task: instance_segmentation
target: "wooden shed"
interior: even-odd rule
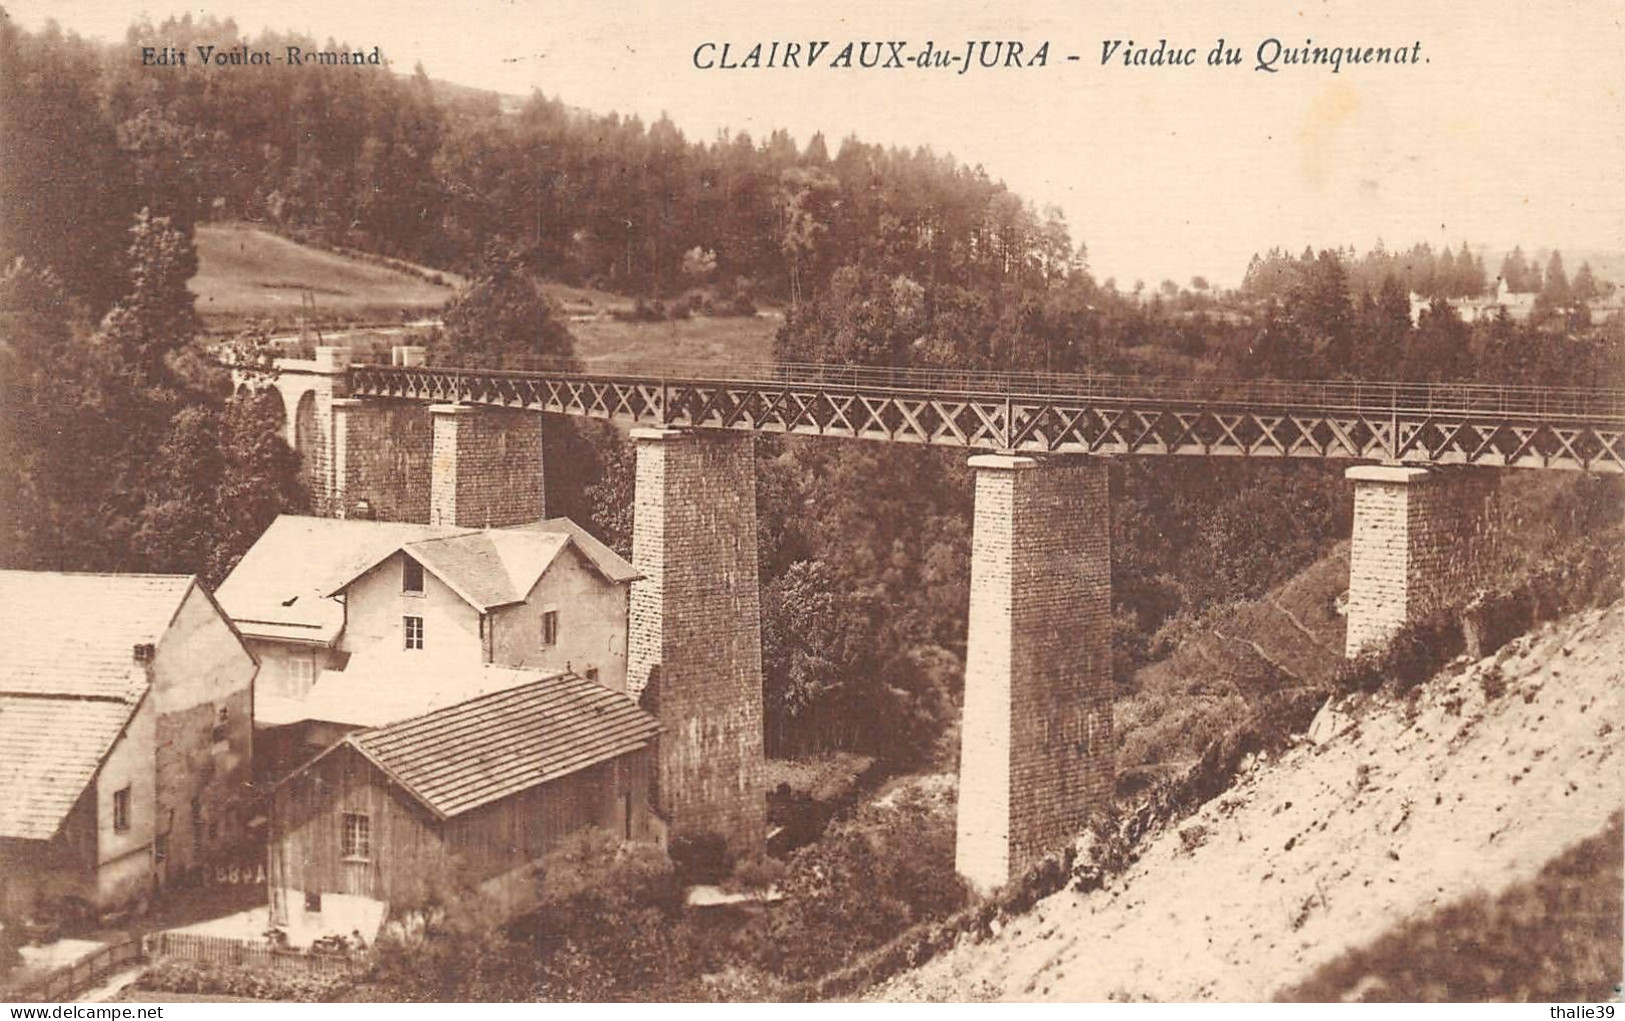
[[[650,806],[650,770],[659,724],[625,695],[564,671],[377,729],[352,734],[281,781],[272,800],[268,871],[271,919],[300,942],[325,932],[375,932],[391,905],[415,901],[429,884],[457,875],[499,897],[510,910],[525,906],[529,892],[525,869],[576,830],[597,826],[632,840],[658,840],[661,826]]]

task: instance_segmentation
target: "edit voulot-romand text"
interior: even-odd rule
[[[294,46],[283,47],[281,52],[263,49],[255,49],[240,44],[231,46],[197,45],[188,50],[176,46],[140,47],[141,65],[155,67],[222,67],[282,65],[288,66],[383,65],[385,60],[380,47],[352,50],[312,50]]]

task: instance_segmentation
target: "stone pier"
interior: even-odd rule
[[[432,417],[424,404],[380,399],[340,398],[332,400],[333,473],[331,498],[325,503],[331,516],[343,518],[365,517],[379,520],[424,523],[429,520],[433,441]]]
[[[990,455],[970,458],[975,473],[975,503],[956,853],[957,871],[981,891],[1001,886],[1047,852],[1068,844],[1080,831],[1090,811],[1108,804],[1116,774],[1111,730],[1110,569],[1110,513],[1106,464],[1093,460],[1041,460],[1024,456]]]
[[[633,565],[644,577],[631,585],[627,686],[661,721],[656,801],[674,837],[709,832],[723,835],[738,855],[761,851],[765,840],[766,806],[754,447],[750,434],[644,429],[631,431],[636,448]]]
[[[542,415],[533,412],[441,403],[429,408],[433,423],[433,445],[428,524],[468,527],[498,527],[527,523],[544,517]]]
[[[1491,473],[1470,469],[1442,470],[1413,467],[1363,465],[1347,469],[1344,476],[1355,484],[1345,654],[1352,657],[1380,646],[1404,625],[1439,607],[1467,600],[1480,582],[1491,535],[1486,512],[1494,481]]]

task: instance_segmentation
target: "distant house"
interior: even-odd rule
[[[630,840],[660,839],[662,826],[650,807],[650,776],[659,724],[627,696],[570,673],[554,673],[383,727],[350,734],[282,780],[272,796],[268,869],[271,919],[300,944],[322,933],[376,932],[391,904],[413,901],[435,877],[455,868],[514,909],[526,904],[527,868],[566,836],[586,827],[601,827]]]
[[[568,519],[552,519],[512,528],[472,529],[387,522],[282,516],[262,535],[220,589],[221,602],[266,665],[257,695],[256,720],[267,733],[267,772],[278,772],[335,739],[344,728],[391,722],[511,683],[501,668],[536,671],[570,670],[615,690],[625,691],[630,582],[639,576],[628,563]],[[380,719],[378,707],[395,704],[398,714]],[[422,697],[402,696],[410,688]]]
[[[0,571],[0,626],[7,643],[0,655],[0,907],[48,921],[81,910],[103,912],[138,906],[157,891],[195,875],[204,865],[238,846],[253,806],[247,801],[252,745],[252,691],[257,665],[233,625],[194,577]]]

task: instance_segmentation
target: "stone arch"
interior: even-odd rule
[[[326,460],[326,431],[322,426],[316,391],[307,389],[299,393],[291,423],[292,447],[301,456],[301,477],[312,496],[326,492],[325,478]],[[285,398],[292,396],[285,393]]]

